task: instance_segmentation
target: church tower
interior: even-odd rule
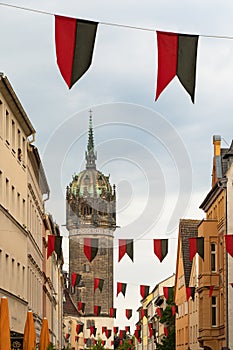
[[[109,309],[113,307],[113,243],[114,233],[116,226],[116,201],[115,186],[112,187],[109,181],[109,177],[96,169],[96,164],[97,156],[94,147],[94,140],[91,110],[90,112],[89,129],[87,150],[85,155],[86,161],[86,169],[73,176],[72,181],[67,187],[66,194],[66,226],[69,232],[69,273],[71,278],[72,272],[81,275],[81,279],[77,285],[72,290],[71,295],[76,306],[78,301],[85,303],[85,309],[84,316],[94,316],[94,305],[101,306],[101,311],[100,316],[109,316]],[[98,246],[88,248],[98,248],[95,258],[90,262],[84,252],[84,245],[87,241],[87,237]],[[97,288],[94,292],[94,279],[103,280],[102,292]]]

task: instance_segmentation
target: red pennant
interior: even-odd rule
[[[163,309],[158,307],[157,309],[156,307],[156,312],[159,318],[162,318]]]
[[[112,330],[111,329],[107,329],[105,333],[108,340],[111,336],[112,332]]]
[[[191,296],[193,301],[194,301],[195,293],[195,287],[186,287],[186,292],[187,302]]]
[[[214,286],[212,285],[213,286],[209,286],[209,297],[212,297]]]
[[[109,316],[115,318],[116,318],[116,308],[110,308]]]
[[[90,326],[90,337],[92,335],[96,336],[96,330],[95,326]]]
[[[87,342],[87,338],[84,338],[84,344],[88,343]]]
[[[94,305],[94,314],[95,316],[99,316],[100,315],[101,307],[101,306]]]
[[[85,307],[85,303],[84,303],[80,301],[80,302],[77,303],[78,309],[78,311],[82,311],[84,314]]]
[[[50,257],[55,249],[55,240],[56,236],[52,235],[48,235],[47,251],[47,260]]]
[[[118,262],[120,262],[120,261],[125,254],[127,253],[127,254],[131,259],[133,262],[133,240],[131,239],[119,239],[119,255]]]
[[[144,285],[140,285],[140,292],[142,299],[143,299],[147,297],[149,293],[149,288],[151,287]]]
[[[154,252],[156,256],[157,256],[161,263],[163,260],[166,256],[168,252],[168,239],[154,239]]]
[[[126,332],[125,330],[120,330],[119,338],[121,339],[125,338]]]
[[[84,238],[84,252],[86,256],[90,263],[95,258],[98,252],[98,239],[96,238]]]
[[[126,333],[130,333],[130,326],[125,326],[125,329]]]
[[[151,322],[148,322],[149,335],[150,339],[153,335],[153,327]]]
[[[114,340],[111,340],[111,346],[115,345],[114,344]]]
[[[117,297],[119,293],[122,293],[125,297],[126,289],[127,284],[126,283],[118,282],[117,283]]]
[[[114,333],[115,334],[117,334],[119,330],[119,327],[113,327]]]
[[[102,340],[101,345],[104,346],[105,346],[106,342],[105,340]]]
[[[176,305],[172,305],[172,317],[173,315],[174,317],[177,312],[177,306]]]
[[[189,247],[190,257],[190,261],[192,261],[196,253],[198,253],[200,257],[204,260],[204,237],[192,237],[190,238],[189,239]]]
[[[225,235],[226,250],[228,254],[230,254],[233,258],[233,236],[232,234],[230,235]]]
[[[168,299],[172,298],[174,289],[174,287],[163,287],[163,293],[166,300],[170,300]]]
[[[164,326],[164,333],[167,338],[168,336],[168,328]]]
[[[126,309],[125,311],[126,317],[128,320],[132,317],[132,309]]]
[[[140,319],[144,319],[142,318],[145,317],[147,318],[147,309],[141,309],[140,312]]]
[[[106,332],[107,328],[106,326],[102,326],[102,334],[104,334]]]
[[[83,324],[77,324],[76,327],[76,333],[79,334],[82,332],[83,332]]]

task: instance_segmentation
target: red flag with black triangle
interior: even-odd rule
[[[162,318],[163,313],[163,309],[158,307],[156,308],[156,312],[159,318]]]
[[[130,333],[130,326],[125,326],[125,329],[126,333]]]
[[[118,282],[117,283],[117,297],[120,292],[121,294],[122,292],[123,296],[125,296],[126,290],[127,283],[126,285],[126,283]]]
[[[200,37],[197,35],[190,35],[157,31],[158,57],[157,89],[156,94],[155,100],[157,100],[161,93],[175,76],[177,76],[183,86],[190,96],[193,103],[194,103],[195,90],[196,70],[196,63],[198,39]]]
[[[86,256],[90,263],[95,258],[98,252],[98,239],[96,238],[84,238],[84,252]]]
[[[120,330],[119,337],[120,339],[124,339],[126,335],[126,331],[124,330]]]
[[[149,292],[150,286],[144,285],[140,285],[140,292],[142,299],[146,298],[148,296]]]
[[[84,338],[84,344],[88,343],[87,342],[87,338]]]
[[[138,342],[140,342],[141,331],[136,329],[134,332],[134,336],[135,336]]]
[[[102,326],[102,334],[104,334],[106,332],[107,328],[106,326]]]
[[[126,318],[129,320],[132,316],[132,309],[126,309],[125,312]]]
[[[48,235],[47,252],[47,259],[51,256],[54,251],[56,252],[58,260],[61,257],[62,253],[62,236]]]
[[[96,336],[96,334],[97,328],[94,326],[90,326],[90,337],[92,335]]]
[[[100,290],[101,293],[103,288],[104,282],[104,280],[99,278],[95,278],[94,281],[94,293],[98,287],[99,291]]]
[[[57,63],[64,80],[70,89],[82,76],[89,68],[91,64],[94,48],[96,34],[98,23],[96,22],[66,17],[55,15],[55,37],[56,51]]]
[[[226,249],[227,253],[231,255],[233,258],[233,237],[232,233],[231,235],[227,234],[229,235],[225,235],[225,239]]]
[[[163,287],[163,293],[166,300],[172,299],[173,297],[174,291],[174,287]]]
[[[190,297],[191,297],[194,302],[195,292],[195,287],[186,287],[186,295],[187,301],[188,301]]]
[[[140,319],[144,319],[142,318],[145,317],[147,318],[147,314],[148,312],[147,311],[149,310],[145,309],[141,309],[140,312]]]
[[[178,310],[177,305],[172,305],[172,316],[176,316],[174,315],[176,314]]]
[[[168,239],[154,239],[154,252],[156,256],[157,256],[161,263],[163,260],[166,256],[168,252]]]
[[[84,303],[80,301],[77,303],[78,309],[78,311],[82,311],[84,314],[85,308],[85,303]]]
[[[117,334],[119,330],[119,327],[115,327],[117,326],[113,327],[114,334]]]
[[[131,259],[133,262],[133,239],[119,239],[119,256],[118,260],[120,263],[120,261],[125,254],[127,254]]]
[[[76,333],[79,334],[82,332],[83,332],[83,324],[77,324],[76,327]]]
[[[139,324],[136,325],[136,330],[141,330],[141,325]]]
[[[164,333],[167,338],[169,333],[168,331],[168,327],[164,326]]]
[[[193,238],[189,238],[189,243],[190,261],[192,261],[196,253],[198,253],[200,257],[204,260],[204,237],[191,237]]]
[[[106,342],[105,340],[102,340],[101,343],[102,346],[105,346]]]
[[[99,316],[101,311],[101,306],[95,305],[94,306],[94,314],[95,316]]]
[[[116,318],[116,308],[110,308],[109,312],[109,316],[115,318]]]
[[[112,332],[112,330],[110,329],[106,329],[106,332],[105,333],[108,340],[111,336]]]
[[[82,276],[81,275],[76,273],[72,273],[71,276],[71,284],[73,288],[79,284]]]

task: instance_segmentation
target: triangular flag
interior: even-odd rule
[[[85,308],[85,303],[84,303],[80,301],[77,303],[78,309],[78,311],[82,311],[84,314]]]
[[[106,342],[105,340],[102,340],[101,343],[102,346],[105,346]]]
[[[116,318],[116,308],[110,308],[109,312],[109,316],[115,318]]]
[[[47,255],[47,259],[51,256],[54,251],[56,252],[58,260],[61,257],[62,253],[62,238],[64,237],[60,236],[48,235]]]
[[[120,339],[124,339],[126,335],[126,331],[124,330],[120,330],[119,337]]]
[[[139,343],[140,341],[141,331],[136,329],[134,333],[134,335]]]
[[[72,273],[71,278],[71,284],[73,288],[80,283],[80,281],[82,276],[81,275],[76,273]]]
[[[84,344],[88,343],[87,342],[87,338],[84,338]]]
[[[174,315],[176,314],[178,310],[177,305],[172,305],[172,316],[176,316]]]
[[[177,76],[183,86],[190,96],[193,103],[194,103],[195,88],[196,72],[196,59],[197,55],[198,35],[190,35],[173,33],[157,31],[158,57],[158,67],[157,82],[156,101],[161,93],[175,76]]]
[[[191,237],[193,238],[189,238],[189,247],[190,257],[190,261],[192,261],[196,253],[198,253],[200,257],[204,260],[204,237]]]
[[[76,327],[76,333],[79,334],[82,332],[83,332],[83,324],[77,324]]]
[[[125,254],[127,254],[131,259],[133,262],[133,239],[119,239],[119,256],[118,260],[120,263],[120,261]]]
[[[90,263],[95,258],[98,252],[98,239],[96,238],[84,238],[84,252],[86,256]]]
[[[101,291],[99,292],[102,292],[104,281],[104,280],[99,278],[95,278],[94,281],[94,293],[97,288]]]
[[[209,297],[212,297],[214,286],[213,285],[208,287],[209,289]]]
[[[96,34],[98,23],[96,22],[89,21],[55,15],[55,38],[57,62],[58,66],[63,77],[69,88],[71,88],[82,75],[87,71],[91,64],[95,41]]]
[[[163,313],[163,309],[158,307],[156,308],[156,312],[159,318],[162,318]]]
[[[126,283],[118,282],[117,283],[117,297],[119,293],[122,293],[125,297],[126,289],[127,284]]]
[[[195,287],[186,287],[186,293],[187,301],[188,301],[190,297],[191,297],[194,302],[195,292]]]
[[[90,337],[92,335],[96,336],[96,334],[97,328],[94,326],[90,326]]]
[[[142,318],[145,317],[147,318],[147,311],[149,310],[145,309],[142,308],[140,311],[140,319],[144,319]]]
[[[168,239],[154,239],[154,252],[156,256],[157,256],[161,263],[163,260],[166,256],[168,252]]]
[[[108,340],[111,336],[112,332],[112,330],[110,329],[106,329],[106,332],[105,333]]]
[[[149,338],[150,336],[150,339],[153,335],[153,326],[152,322],[148,322]]]
[[[126,318],[129,320],[132,316],[132,309],[126,309],[125,312]]]
[[[228,254],[230,254],[233,258],[233,237],[232,233],[231,235],[227,234],[229,235],[225,235],[226,250]]]
[[[142,299],[146,298],[148,296],[150,287],[145,285],[140,285],[140,292]]]
[[[174,287],[163,287],[163,293],[166,300],[172,299],[173,297],[174,291]]]
[[[106,326],[102,326],[102,334],[104,334],[106,332],[107,328]]]
[[[94,312],[95,316],[99,316],[101,311],[101,306],[94,305]]]
[[[126,333],[130,333],[130,326],[125,326],[125,329]]]
[[[119,327],[113,327],[114,334],[117,334],[119,330]]]
[[[139,324],[136,325],[136,330],[141,330],[141,325]]]
[[[164,333],[167,338],[169,333],[168,330],[168,329],[165,325],[164,327]]]

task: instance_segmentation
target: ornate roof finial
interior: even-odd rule
[[[94,137],[93,133],[92,116],[92,111],[90,108],[89,127],[88,138],[88,142],[86,154],[86,162],[87,160],[86,167],[87,169],[90,168],[96,169],[96,166],[95,161],[97,157],[96,158],[96,154],[94,150]]]

